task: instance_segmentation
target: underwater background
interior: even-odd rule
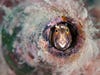
[[[14,28],[13,25],[14,24],[15,24],[15,22],[14,20],[14,23],[10,21],[13,20],[14,15],[18,15],[17,17],[22,17],[17,21],[21,23],[18,24],[22,24],[22,26],[23,26],[24,20],[28,23],[32,23],[32,22],[29,17],[29,21],[27,21],[25,20],[25,16],[29,15],[23,12],[23,7],[21,10],[20,7],[14,9],[14,10],[11,15],[6,16],[6,18],[4,17],[7,13],[7,11],[10,12],[9,9],[11,10],[12,9],[21,3],[25,2],[24,1],[24,0],[0,0],[0,38],[1,36],[0,41],[0,75],[16,75],[14,71],[13,72],[13,66],[14,66],[16,66],[15,64],[10,61],[10,57],[5,55],[7,54],[5,53],[8,53],[4,50],[6,50],[5,48],[9,49],[7,50],[12,50],[13,48],[13,42],[18,33],[20,34],[19,36],[23,34],[20,33],[19,33],[23,27],[22,27],[20,27],[20,25]],[[100,0],[83,0],[84,4],[85,4],[85,8],[87,9],[89,14],[87,15],[91,16],[92,21],[94,25],[94,26],[97,30],[93,36],[93,40],[95,40],[98,46],[100,52],[100,1]],[[73,71],[70,75],[100,75],[100,53],[99,53],[97,57],[95,58],[97,59],[90,59],[92,60],[84,65],[84,69],[77,70]],[[36,69],[33,68],[35,67],[30,67],[26,64],[25,63],[23,67],[23,65],[20,67],[19,65],[20,71],[15,68],[14,67],[15,71],[16,69],[17,75],[26,75],[24,74],[31,75],[52,75],[51,70],[48,69],[49,65],[46,69],[42,68],[41,68],[33,74],[31,74],[33,70],[33,69],[36,70]],[[8,21],[9,22],[11,23],[9,24],[11,24],[13,28],[13,33],[12,31],[8,31],[11,32],[9,33],[11,34],[7,33],[7,30],[3,29],[4,20],[6,20],[9,25]],[[26,33],[26,32],[23,35],[23,37],[25,36],[31,39],[32,38],[34,37],[29,37],[25,34],[34,35],[36,34],[30,34],[31,30],[25,29],[22,30],[25,31],[30,31]],[[41,31],[39,29],[38,32],[40,32],[36,37],[38,37],[41,33]],[[7,63],[9,63],[13,65],[12,67],[11,65],[10,67],[10,69]],[[6,28],[9,30],[10,30],[10,27],[7,28],[7,25],[5,25],[5,29]],[[2,45],[6,45],[7,46],[3,48],[3,52],[2,49]],[[21,59],[17,59],[21,61],[20,64],[21,63],[25,62],[23,60],[22,62]],[[41,22],[45,22],[45,20],[39,19],[43,21]],[[28,28],[27,24],[26,23],[26,28]],[[13,60],[13,57],[14,56],[10,55],[12,58]],[[43,1],[41,0],[37,0],[37,2],[39,1]],[[9,62],[5,62],[5,58],[7,61]],[[34,65],[30,63],[29,63],[29,65]],[[22,12],[18,14],[17,14],[18,12]],[[36,38],[35,40],[31,40],[33,41],[37,40]],[[14,46],[15,48],[16,44],[16,42]],[[37,61],[37,59],[35,63],[39,62]],[[82,0],[78,0],[76,1],[80,1]],[[29,39],[24,40],[27,41]],[[28,60],[26,60],[27,62],[28,64]],[[59,74],[61,73],[57,74],[57,75],[61,75]],[[41,72],[46,71],[43,73]],[[56,75],[55,73],[52,74]],[[6,6],[7,8],[7,9],[5,8]],[[19,15],[21,14],[22,14],[24,15]],[[20,39],[23,40],[23,39],[24,38]],[[25,44],[26,43],[28,42],[25,42]],[[6,9],[6,13],[5,11]],[[36,15],[35,17],[37,17]],[[19,38],[18,40],[20,40]],[[22,43],[24,44],[24,42]],[[29,0],[26,0],[27,1]],[[10,19],[7,19],[8,18]],[[35,33],[35,30],[34,31]],[[34,46],[34,43],[33,44]],[[5,70],[6,69],[8,70]]]

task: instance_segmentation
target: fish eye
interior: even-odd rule
[[[66,31],[69,32],[69,29],[67,27]]]
[[[57,28],[55,31],[56,32],[58,32]]]
[[[66,29],[67,35],[69,32],[69,28]]]

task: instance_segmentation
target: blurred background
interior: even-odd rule
[[[93,23],[96,29],[98,29],[98,32],[96,32],[94,38],[97,42],[99,49],[100,51],[100,0],[83,0],[85,4],[86,9],[87,7],[88,12],[91,17],[93,21]],[[6,5],[5,6],[10,8],[11,9],[19,4],[19,3],[25,1],[23,0],[0,0],[0,26],[3,20],[3,15],[4,17],[5,13],[1,7],[2,5]],[[94,59],[93,62],[86,68],[87,74],[88,75],[92,75],[88,72],[92,72],[95,66],[100,66],[100,54],[95,61]],[[6,75],[6,74],[4,70],[0,69],[0,75]],[[0,66],[1,68],[2,64],[6,64],[2,61],[4,60],[0,58]],[[10,69],[9,71],[9,75],[15,75]],[[95,75],[100,75],[100,70],[98,74]],[[2,69],[4,67],[3,65]]]

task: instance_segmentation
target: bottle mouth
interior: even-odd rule
[[[47,26],[45,30],[43,32],[43,38],[47,41],[49,42],[48,48],[48,52],[51,52],[49,53],[56,55],[54,56],[59,56],[64,57],[62,56],[66,57],[64,56],[69,56],[74,53],[78,52],[84,43],[85,40],[84,35],[85,37],[84,32],[81,26],[81,22],[80,24],[79,22],[75,20],[70,17],[64,17],[64,19],[63,21],[63,17],[60,17],[61,20],[60,21],[54,20],[54,25],[53,22],[48,25]],[[60,27],[64,28],[68,28],[69,30],[69,34],[67,34],[67,32],[62,29],[59,29]],[[57,28],[58,30],[58,32],[56,32],[56,30]],[[57,39],[61,39],[60,41]],[[51,26],[49,25],[52,24]],[[63,34],[65,33],[66,35]],[[62,32],[64,33],[61,33]],[[59,35],[60,34],[62,35]]]

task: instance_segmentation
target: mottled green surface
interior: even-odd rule
[[[5,58],[10,67],[14,69],[18,75],[24,75],[31,72],[34,68],[29,67],[27,64],[23,64],[21,68],[18,68],[17,64],[14,63],[10,56],[11,53],[13,55],[12,51],[13,47],[12,44],[13,46],[13,42],[16,38],[16,36],[18,33],[22,28],[23,27],[17,27],[13,29],[13,34],[11,35],[7,32],[5,28],[2,29],[2,46],[7,48],[5,49],[9,51],[6,53],[5,51],[4,54]]]

